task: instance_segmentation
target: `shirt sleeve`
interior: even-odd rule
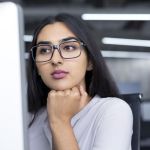
[[[133,118],[132,111],[130,107],[127,103],[122,100],[118,99],[117,102],[113,103],[112,104],[112,105],[108,107],[99,121],[99,124],[97,130],[96,137],[94,141],[94,145],[92,150],[131,150],[131,142],[133,130],[132,131],[133,122]]]

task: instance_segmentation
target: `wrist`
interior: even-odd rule
[[[49,123],[51,130],[61,130],[62,127],[62,129],[66,128],[70,128],[71,126],[71,120],[67,119],[54,119],[56,120],[52,119],[54,120],[49,120]]]

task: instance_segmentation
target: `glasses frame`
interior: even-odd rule
[[[58,44],[54,45],[56,44],[38,44],[32,47],[30,50],[32,57],[33,61],[37,63],[47,62],[51,60],[53,56],[55,50],[59,50],[58,51],[60,55],[63,59],[71,59],[79,57],[81,54],[82,48],[85,47],[85,44],[81,41],[78,39],[70,39],[72,40],[64,41],[62,42],[61,40]],[[79,50],[80,48],[80,52],[79,55],[75,57],[67,58],[63,57],[62,53],[60,49],[60,45],[64,43],[69,43],[70,42],[78,42],[80,45]],[[36,51],[34,54],[34,48],[36,48],[41,45],[46,46],[51,46],[52,48],[52,54],[50,58],[48,60],[44,61],[36,61],[35,57],[36,53]]]

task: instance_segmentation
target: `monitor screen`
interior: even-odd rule
[[[23,21],[22,8],[17,5],[11,2],[1,2],[0,5],[0,142],[0,150],[28,150],[27,137],[27,115],[26,94],[25,89],[26,85],[25,74],[25,63],[23,35]]]

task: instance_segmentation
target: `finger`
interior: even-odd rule
[[[80,95],[79,89],[77,87],[73,87],[71,90],[71,93],[76,96],[79,95]]]
[[[87,97],[87,93],[81,84],[79,87],[79,88],[81,96],[85,97],[86,95]]]
[[[69,90],[65,90],[64,93],[66,96],[70,95],[71,91],[72,90],[67,89]]]
[[[79,89],[81,94],[80,107],[81,108],[82,108],[87,104],[88,96],[87,92],[84,90],[83,86],[80,85]]]
[[[64,91],[58,91],[55,93],[59,96],[64,96]]]
[[[76,86],[72,88],[71,91],[75,92],[79,90],[78,89]]]
[[[48,94],[48,98],[53,97],[56,95],[56,91],[55,90],[51,90]]]
[[[56,91],[55,90],[51,90],[48,94],[47,99],[47,108],[52,102],[53,104],[53,99],[54,99],[56,95]]]

